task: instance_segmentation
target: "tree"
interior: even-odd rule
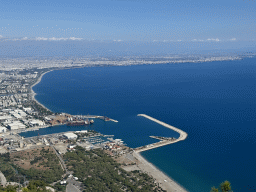
[[[231,186],[230,182],[226,180],[226,181],[221,183],[220,186],[221,191],[224,192],[232,192]],[[218,192],[219,191],[217,187],[216,189],[215,186],[211,188],[211,192]]]
[[[214,187],[216,186],[212,187],[211,192],[218,192],[218,189],[216,188]]]
[[[226,181],[222,183],[221,182],[220,187],[222,192],[230,192],[231,190],[231,185],[229,181]]]

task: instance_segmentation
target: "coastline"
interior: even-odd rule
[[[137,159],[138,159],[140,163],[136,166],[142,171],[152,176],[161,187],[162,188],[168,192],[178,191],[181,192],[188,192],[185,188],[180,185],[174,180],[161,171],[154,165],[146,160],[140,153],[141,152],[133,152],[133,156]]]
[[[35,99],[36,93],[33,91],[33,87],[37,85],[42,79],[42,78],[45,74],[50,72],[54,70],[50,70],[48,71],[47,71],[41,74],[39,78],[37,80],[30,88],[30,93],[31,99],[37,103],[37,104],[41,106],[47,110],[53,112]]]
[[[149,150],[167,145],[181,141],[186,139],[188,135],[188,134],[180,129],[177,128],[158,120],[145,114],[139,114],[136,116],[141,116],[157,123],[163,126],[179,133],[180,137],[174,141],[164,142],[166,143],[161,143],[161,142],[149,147],[136,150],[134,150],[133,155],[135,157],[139,160],[140,164],[137,165],[140,170],[147,173],[156,179],[157,183],[165,190],[168,192],[177,191],[183,192],[187,192],[187,190],[171,178],[165,174],[148,161],[140,154],[141,152]]]
[[[133,156],[137,159],[138,159],[140,163],[137,166],[140,170],[152,176],[161,187],[168,192],[178,191],[183,192],[188,192],[185,188],[180,185],[174,180],[161,171],[154,165],[146,160],[146,159],[139,153],[143,151],[136,151],[138,152],[133,152]],[[45,74],[57,69],[51,69],[47,71],[43,73],[42,73],[35,83],[30,87],[30,91],[31,99],[35,101],[37,104],[41,106],[47,110],[51,111],[46,107],[35,99],[36,94],[33,90],[33,87],[37,85],[42,79],[42,78]],[[142,116],[149,119],[151,118],[155,120],[155,119],[144,114],[140,114],[137,116]],[[185,135],[185,137],[178,138],[181,140],[182,140],[186,139],[187,135]],[[37,127],[40,128],[46,128],[51,126],[44,126],[42,127]],[[32,129],[31,131],[36,128],[30,128]],[[177,132],[181,131],[184,132],[181,130],[177,131]],[[68,69],[70,68],[65,68]]]

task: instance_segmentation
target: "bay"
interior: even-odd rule
[[[108,67],[93,67],[52,71],[43,76],[42,81],[33,88],[37,94],[36,99],[54,112],[64,112],[72,114],[80,114],[105,115],[119,121],[118,123],[96,120],[94,125],[85,129],[93,129],[105,134],[113,134],[117,138],[122,138],[129,147],[136,147],[157,141],[149,137],[149,135],[179,137],[177,133],[142,117],[137,117],[137,114],[143,113],[181,129],[188,133],[188,138],[184,141],[141,153],[144,157],[187,189],[192,192],[210,191],[212,186],[217,186],[226,179],[230,181],[234,191],[247,191],[255,189],[256,179],[256,155],[254,151],[256,144],[256,132],[255,128],[256,120],[256,58],[247,58],[242,60],[195,63],[147,65]],[[40,134],[44,134],[69,130],[78,130],[82,127],[74,127],[60,126],[40,130]],[[25,132],[22,136],[30,136],[37,135],[37,132]]]

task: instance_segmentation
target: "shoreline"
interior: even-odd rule
[[[35,99],[36,94],[33,90],[33,87],[37,85],[37,84],[41,82],[42,78],[45,74],[50,72],[54,70],[50,70],[48,71],[47,71],[41,74],[40,76],[37,80],[33,85],[31,85],[30,89],[30,93],[29,93],[31,97],[31,99],[37,103],[37,104],[41,106],[47,110],[52,112],[52,111],[42,104]]]
[[[139,153],[143,151],[138,151],[133,153],[133,155],[139,160],[140,164],[138,165],[137,165],[140,170],[147,173],[152,176],[161,187],[168,192],[177,191],[184,192],[188,192],[185,188],[180,185],[174,180],[161,171],[154,165],[146,160],[146,159]],[[42,104],[35,99],[36,94],[33,90],[33,87],[37,85],[42,79],[42,78],[45,74],[57,69],[48,69],[50,70],[43,73],[42,73],[35,83],[30,87],[30,91],[31,99],[35,101],[37,104],[41,106],[47,110],[52,111],[50,110]],[[144,114],[140,114],[137,116],[142,116],[156,122],[155,119]],[[181,140],[182,140],[186,139],[187,135],[184,131],[185,135],[186,134],[185,138],[180,139],[181,137],[178,138]],[[40,127],[42,128],[46,128],[51,126],[44,126],[46,127]],[[176,131],[181,134],[179,131],[180,131],[184,132],[182,130]],[[161,122],[160,124],[164,122],[158,121]],[[163,125],[163,126],[167,127],[164,125]],[[70,68],[65,68],[68,69]]]
[[[138,159],[140,163],[136,166],[142,171],[150,175],[154,178],[161,188],[162,188],[168,192],[172,192],[176,191],[183,192],[188,192],[186,189],[173,179],[169,176],[165,175],[167,174],[160,170],[156,167],[156,166],[145,159],[140,153],[141,152],[133,152],[133,156]]]
[[[158,169],[156,166],[149,162],[140,154],[141,152],[149,150],[167,145],[181,141],[186,139],[188,135],[188,134],[180,129],[177,128],[158,120],[145,114],[139,114],[136,116],[141,116],[157,123],[163,126],[179,133],[180,137],[174,141],[164,142],[166,143],[161,143],[157,145],[154,145],[149,147],[136,150],[133,152],[134,156],[139,160],[141,164],[137,166],[143,171],[146,172],[156,179],[157,183],[165,190],[168,192],[177,191],[183,192],[187,192],[187,190],[177,182]]]

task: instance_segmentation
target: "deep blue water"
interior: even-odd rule
[[[98,67],[62,70],[54,71],[46,74],[34,89],[37,94],[36,99],[54,112],[66,112],[72,114],[91,114],[108,116],[119,121],[118,123],[97,120],[93,126],[87,128],[97,130],[104,134],[114,134],[116,138],[122,138],[131,148],[155,142],[156,140],[149,138],[150,135],[179,137],[179,135],[171,130],[161,126],[142,117],[137,117],[137,114],[144,113],[188,132],[188,137],[185,141],[141,153],[144,157],[192,192],[209,192],[212,186],[217,186],[226,179],[230,181],[234,191],[247,191],[256,190],[256,105],[256,58],[248,58],[243,60],[215,62],[132,66],[108,67]],[[76,130],[82,127],[72,127],[60,126],[41,130],[39,134],[64,131],[71,129]],[[26,136],[37,135],[37,132],[22,133]]]

